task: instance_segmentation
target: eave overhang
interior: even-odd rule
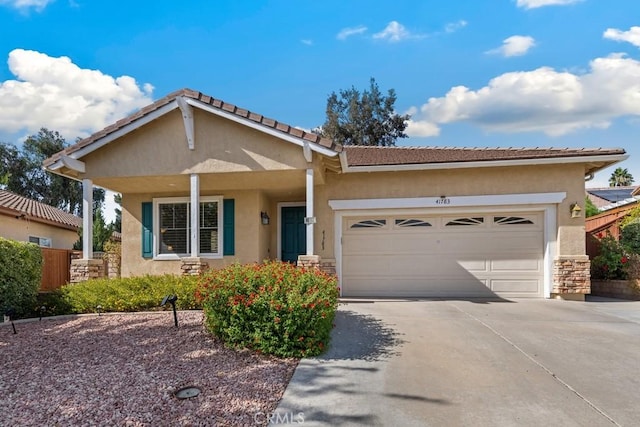
[[[482,161],[443,162],[435,163],[397,164],[356,166],[348,165],[347,152],[343,151],[339,155],[343,173],[374,172],[387,172],[410,171],[455,169],[498,167],[529,166],[563,164],[573,164],[580,163],[585,164],[585,175],[592,174],[605,168],[628,159],[629,155],[625,154],[610,154],[583,156],[575,156],[543,158],[490,160]]]

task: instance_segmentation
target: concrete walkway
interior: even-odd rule
[[[301,361],[272,420],[276,423],[285,421],[312,426],[548,426],[636,426],[640,420],[640,302],[600,299],[585,302],[538,300],[489,301],[483,300],[353,300],[340,305],[330,348],[323,356]]]

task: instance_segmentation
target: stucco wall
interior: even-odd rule
[[[570,205],[577,201],[583,208],[584,192],[584,170],[582,165],[568,164],[564,165],[463,169],[411,172],[327,174],[327,184],[316,187],[316,210],[317,222],[315,228],[316,253],[323,258],[334,258],[334,221],[333,212],[328,204],[328,200],[382,198],[396,198],[483,195],[529,193],[566,192],[568,197],[558,206],[557,219],[559,228],[558,235],[558,255],[583,255],[585,251],[584,228],[584,218],[571,218]],[[325,242],[324,251],[320,246],[324,233]]]
[[[51,248],[66,249],[72,249],[73,245],[78,239],[78,233],[73,230],[69,230],[25,219],[16,219],[14,216],[0,215],[0,236],[9,239],[20,241],[29,241],[29,236],[51,239],[52,244]]]
[[[183,193],[160,193],[156,194],[123,194],[122,201],[122,277],[146,274],[179,274],[181,270],[180,260],[168,260],[156,261],[142,257],[141,238],[142,233],[141,212],[143,202],[151,202],[154,197],[188,197]],[[237,261],[242,262],[258,262],[264,258],[268,245],[268,229],[261,229],[260,216],[262,195],[257,191],[244,191],[240,192],[227,192],[220,194],[211,194],[203,193],[202,196],[212,195],[218,195],[235,200],[235,256],[226,256],[221,259],[205,259],[211,268],[219,268]]]
[[[188,150],[184,126],[179,110],[170,111],[162,120],[154,121],[86,156],[82,160],[87,164],[85,178],[154,176],[212,172],[238,172],[304,169],[306,165],[301,148],[264,133],[202,111],[195,109],[195,150]]]

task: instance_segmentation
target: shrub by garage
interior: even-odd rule
[[[299,268],[285,262],[268,261],[262,264],[232,265],[220,270],[210,270],[201,276],[196,298],[202,302],[206,325],[209,331],[219,338],[227,345],[234,348],[243,347],[282,357],[301,357],[319,355],[327,347],[338,301],[339,291],[336,278],[316,269]]]

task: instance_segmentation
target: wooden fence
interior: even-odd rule
[[[71,259],[80,253],[77,251],[62,249],[41,248],[43,260],[42,271],[42,276],[40,292],[48,292],[56,290],[70,281],[70,271]]]

